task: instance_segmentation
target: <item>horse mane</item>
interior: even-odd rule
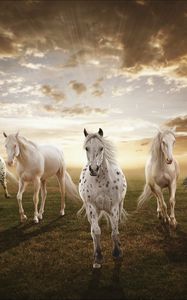
[[[17,138],[18,142],[19,143],[23,145],[25,147],[26,146],[30,146],[36,148],[34,149],[38,149],[37,143],[36,145],[34,142],[33,142],[29,140],[22,136],[18,136]]]
[[[150,152],[153,156],[155,159],[159,157],[160,153],[161,146],[161,142],[164,135],[168,134],[172,134],[175,138],[175,136],[174,132],[170,129],[166,129],[162,132],[159,131],[155,137],[154,137],[150,148]]]
[[[83,148],[85,149],[86,147],[87,142],[93,138],[97,138],[102,144],[104,149],[104,158],[109,162],[113,164],[116,164],[116,160],[115,156],[116,152],[115,148],[112,142],[108,140],[104,137],[102,137],[98,134],[97,133],[95,134],[90,134],[86,137]]]

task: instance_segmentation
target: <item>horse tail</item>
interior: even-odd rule
[[[138,200],[137,209],[140,209],[144,204],[147,200],[149,200],[152,195],[152,192],[150,186],[147,184],[145,184],[144,189],[142,193],[139,197]]]
[[[83,217],[87,216],[86,215],[86,210],[84,202],[82,206],[80,209],[79,209],[77,213],[77,217],[80,218],[83,214],[84,212],[84,216]]]
[[[127,221],[129,214],[129,212],[128,214],[124,208],[122,208],[122,210],[120,212],[120,222],[122,223]]]
[[[77,187],[72,180],[72,179],[69,173],[66,170],[65,175],[65,187],[66,195],[67,197],[72,199],[76,201],[79,200],[80,202],[80,198]]]
[[[7,177],[8,177],[13,180],[16,184],[18,184],[18,180],[17,180],[16,176],[7,169],[6,170]]]

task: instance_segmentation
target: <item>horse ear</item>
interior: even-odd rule
[[[17,139],[19,135],[19,131],[18,131],[15,136]]]
[[[3,134],[6,139],[7,137],[7,135],[4,131]]]
[[[174,134],[176,131],[177,126],[175,126],[171,128],[171,130]]]
[[[100,127],[98,133],[100,136],[103,136],[103,131]]]
[[[84,133],[85,137],[87,137],[88,133],[86,129],[84,127]]]

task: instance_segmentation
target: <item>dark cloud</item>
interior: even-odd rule
[[[75,80],[71,81],[70,80],[69,84],[75,92],[79,95],[86,91],[87,89],[84,83],[79,82]]]
[[[46,96],[50,97],[51,98],[57,102],[59,102],[65,100],[66,98],[65,94],[61,91],[55,88],[50,86],[51,85],[43,85],[41,88],[41,92]]]
[[[12,39],[9,37],[8,37],[0,32],[0,56],[12,56],[16,54],[17,50],[17,49],[14,44]]]
[[[177,70],[177,76],[186,76],[187,50],[187,35],[186,31],[187,23],[187,1],[150,1],[137,0],[135,1],[0,1],[0,55],[8,56],[13,55],[23,55],[27,49],[37,48],[40,52],[60,48],[73,52],[65,66],[73,67],[93,57],[101,58],[105,56],[112,58],[116,56],[121,60],[121,67],[128,71],[135,72],[147,66],[155,67],[155,68],[175,65],[180,63],[182,71]]]
[[[187,134],[187,115],[183,115],[185,116],[180,116],[170,120],[165,123],[165,125],[171,127],[175,127],[176,125],[176,130],[182,132],[186,132]]]

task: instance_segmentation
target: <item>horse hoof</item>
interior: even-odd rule
[[[39,221],[40,220],[44,219],[43,218],[42,214],[38,214]]]
[[[176,229],[178,223],[177,222],[175,219],[170,218],[170,223],[169,223],[172,228],[175,229]]]
[[[162,219],[162,215],[161,212],[159,212],[157,213],[157,217],[160,221]]]
[[[99,263],[93,263],[93,267],[94,269],[98,269],[101,268],[101,264]]]
[[[9,199],[7,198],[11,198],[11,195],[10,194],[6,194],[5,197],[5,198]]]
[[[65,215],[65,211],[63,210],[60,211],[60,216],[64,216]]]
[[[27,219],[27,216],[25,215],[22,216],[20,221],[22,222],[20,223],[24,223]]]
[[[114,249],[112,253],[112,255],[114,259],[118,260],[122,259],[123,255],[123,253],[121,249],[120,250],[116,249]]]
[[[33,220],[35,224],[38,224],[39,222],[38,218],[35,217]]]

